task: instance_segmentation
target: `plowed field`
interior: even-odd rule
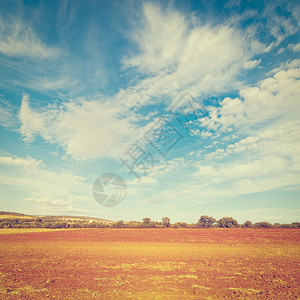
[[[0,230],[0,299],[164,299],[300,299],[300,230],[292,229],[164,229],[97,229],[51,230],[31,232],[19,230]]]

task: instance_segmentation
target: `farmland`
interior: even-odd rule
[[[64,229],[60,230],[44,229],[0,229],[0,299],[7,299],[134,299],[298,299],[300,295],[300,229],[252,229],[240,228],[224,229],[220,228],[202,229],[178,229],[170,228],[152,229],[148,228],[131,229],[96,228],[92,229]]]

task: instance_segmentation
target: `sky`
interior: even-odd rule
[[[225,216],[232,216],[241,223],[247,220],[286,223],[300,221],[300,127],[299,40],[300,6],[296,1],[245,1],[241,0],[219,1],[204,0],[164,1],[43,1],[1,0],[0,8],[0,210],[39,215],[73,215],[90,216],[113,220],[141,220],[146,217],[159,221],[162,217],[169,216],[172,222],[183,221],[195,224],[201,215],[209,215],[218,219]],[[103,182],[106,200],[110,195],[117,195],[117,205],[111,207],[94,198],[95,187],[100,189]]]

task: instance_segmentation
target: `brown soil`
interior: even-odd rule
[[[300,299],[300,276],[299,272],[300,260],[300,230],[287,229],[78,229],[57,231],[29,232],[0,235],[0,299],[7,299],[134,299]]]

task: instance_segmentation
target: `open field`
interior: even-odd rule
[[[165,229],[88,229],[28,231],[23,230],[7,229],[0,236],[0,299],[89,299],[93,298],[106,299],[300,299],[300,230],[292,229]],[[6,234],[13,230],[16,234]]]

